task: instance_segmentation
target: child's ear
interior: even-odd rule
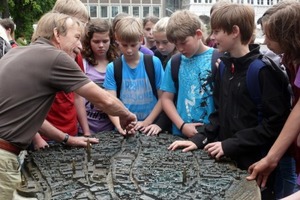
[[[139,39],[139,42],[143,43],[144,39],[144,36],[142,34]]]
[[[197,29],[195,35],[198,39],[202,39],[203,33],[201,30],[202,29]]]
[[[235,24],[232,28],[232,34],[236,37],[240,34],[240,30],[238,26],[236,25]]]

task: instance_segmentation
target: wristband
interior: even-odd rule
[[[184,126],[186,123],[184,122],[183,121],[182,125],[181,125],[179,130],[180,130],[181,133]]]
[[[61,143],[62,145],[66,145],[67,142],[69,138],[69,134],[66,134],[64,139]]]

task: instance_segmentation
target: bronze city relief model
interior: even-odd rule
[[[117,133],[111,132],[103,132],[96,135],[100,142],[85,149],[67,147],[59,145],[53,145],[46,149],[29,153],[25,159],[24,166],[22,170],[22,186],[18,188],[18,195],[26,197],[35,197],[39,199],[51,199],[55,200],[76,199],[84,200],[95,199],[108,200],[112,199],[129,200],[152,200],[156,199],[169,200],[178,199],[182,200],[203,199],[220,200],[224,199],[233,200],[251,199],[256,200],[260,198],[259,190],[255,182],[246,182],[247,171],[238,170],[230,160],[215,161],[208,156],[206,152],[200,150],[184,153],[180,150],[172,151],[167,150],[168,146],[178,138],[164,133],[154,137],[138,134],[128,137],[124,137]]]

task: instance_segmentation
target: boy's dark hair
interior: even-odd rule
[[[214,11],[221,7],[230,3],[229,1],[221,0],[220,0],[214,4],[213,5],[210,10],[210,17]]]
[[[218,8],[212,13],[211,20],[211,29],[214,30],[220,29],[224,31],[229,34],[230,34],[234,31],[233,27],[237,25],[240,31],[241,41],[242,45],[247,45],[251,39],[254,31],[256,27],[255,24],[254,20],[255,18],[255,14],[253,8],[247,5],[235,4],[227,4],[223,6]]]

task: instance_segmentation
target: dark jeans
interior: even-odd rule
[[[294,158],[290,155],[284,155],[281,159],[276,169],[275,191],[275,193],[276,199],[280,199],[290,195],[298,191],[299,190],[297,186],[297,181],[296,166]]]

